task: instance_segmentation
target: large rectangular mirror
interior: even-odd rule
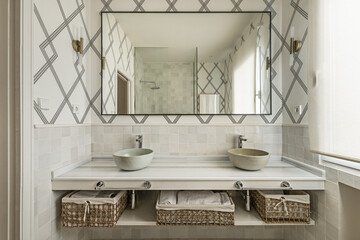
[[[102,12],[102,114],[235,114],[271,114],[271,12],[211,13],[197,13],[193,12],[173,13],[148,12],[144,13],[115,12]]]

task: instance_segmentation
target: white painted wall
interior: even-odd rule
[[[256,75],[256,52],[257,46],[256,39],[257,35],[255,29],[252,33],[243,44],[241,48],[233,56],[233,67],[232,65],[233,75],[232,79],[233,81],[233,85],[232,92],[233,98],[232,106],[233,112],[239,114],[244,113],[251,114],[256,111],[255,104],[256,87],[255,83]]]
[[[270,95],[271,91],[270,74],[271,69],[266,69],[266,58],[270,56],[270,50],[271,46],[270,41],[270,14],[257,14],[248,24],[241,36],[237,41],[236,45],[225,61],[225,77],[226,81],[225,88],[225,105],[231,104],[225,108],[229,111],[229,107],[234,108],[232,112],[236,114],[246,113],[247,114],[269,114],[271,107]],[[258,97],[260,93],[262,98]]]

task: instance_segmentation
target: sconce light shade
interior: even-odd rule
[[[302,46],[302,41],[296,40],[293,39],[295,38],[291,38],[290,43],[290,54],[295,54],[293,53],[299,52]]]
[[[73,48],[75,51],[76,52],[82,54],[83,54],[83,39],[84,38],[80,37],[80,40],[73,40],[72,43]]]

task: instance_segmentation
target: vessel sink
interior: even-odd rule
[[[148,166],[152,161],[154,153],[153,150],[144,148],[134,148],[132,149],[127,149],[121,150],[113,154],[113,157],[115,162],[119,169],[131,171],[138,170],[142,169]]]
[[[269,160],[270,154],[267,152],[261,150],[253,149],[239,148],[234,149],[228,150],[228,154],[230,159],[236,167],[241,169],[255,171],[255,170],[259,170],[265,167]]]

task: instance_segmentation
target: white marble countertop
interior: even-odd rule
[[[279,188],[282,181],[287,181],[294,189],[313,190],[320,190],[324,189],[324,175],[322,171],[304,164],[298,165],[293,165],[291,159],[275,160],[270,160],[268,165],[264,169],[257,171],[245,171],[234,167],[227,157],[162,157],[154,158],[153,162],[146,168],[138,171],[123,171],[118,169],[112,159],[94,159],[77,166],[71,166],[54,171],[52,180],[53,186],[53,190],[86,190],[94,189],[98,181],[104,181],[107,188],[115,188],[134,189],[141,188],[146,180],[152,183],[151,190],[178,189],[212,189],[235,190],[234,183],[240,180],[246,189],[256,189],[261,188],[266,189]]]

